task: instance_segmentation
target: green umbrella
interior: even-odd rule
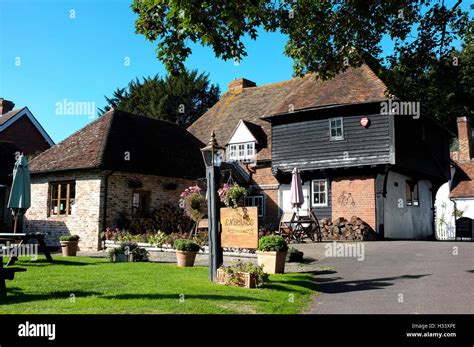
[[[11,209],[14,217],[14,233],[16,233],[17,225],[19,216],[23,215],[30,206],[31,202],[30,174],[28,170],[28,164],[27,160],[24,155],[20,155],[14,166],[13,175],[13,180],[7,207]]]

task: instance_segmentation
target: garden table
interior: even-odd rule
[[[20,241],[15,247],[19,248],[21,245],[25,244],[30,240],[35,240],[38,242],[40,250],[43,252],[48,262],[53,263],[53,260],[49,251],[44,241],[44,235],[40,233],[0,233],[0,244],[4,241],[8,241],[14,244],[16,241]],[[16,256],[12,256],[6,266],[11,266],[16,262],[17,258]]]
[[[293,216],[289,222],[283,222],[286,230],[287,241],[291,242],[293,240],[297,242],[302,242],[305,236],[309,237],[313,241],[315,241],[315,233],[317,237],[317,241],[321,241],[321,237],[319,221],[312,211],[306,216],[293,214]],[[282,230],[279,231],[282,232]]]
[[[0,258],[0,299],[5,298],[6,296],[6,287],[5,280],[13,280],[16,272],[23,272],[27,270],[23,268],[4,268],[3,265],[3,252],[7,250],[12,247],[1,247]]]

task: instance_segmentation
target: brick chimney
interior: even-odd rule
[[[458,117],[457,120],[458,135],[459,149],[459,161],[467,161],[471,160],[471,152],[472,132],[470,120],[466,117]]]
[[[0,98],[0,116],[10,111],[14,108],[15,104],[11,101],[3,99],[5,98]]]
[[[241,93],[243,89],[252,87],[256,87],[256,83],[252,81],[248,80],[244,78],[239,78],[241,79],[236,79],[228,83],[229,91],[229,93]]]

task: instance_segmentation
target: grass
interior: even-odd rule
[[[110,263],[107,259],[79,257],[64,258],[56,257],[55,264],[49,264],[42,257],[35,261],[20,260],[14,266],[27,268],[27,272],[17,273],[13,281],[7,281],[7,298],[0,302],[0,312],[7,314],[185,314],[245,314],[249,313],[276,314],[292,314],[304,312],[309,306],[311,296],[315,293],[312,274],[294,273],[270,276],[270,282],[262,289],[249,289],[225,286],[207,282],[208,267],[179,268],[175,265],[155,263]]]

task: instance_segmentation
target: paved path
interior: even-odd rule
[[[364,243],[364,261],[358,261],[354,258],[344,257],[326,257],[325,253],[328,243],[295,245],[308,256],[315,259],[304,267],[314,273],[317,289],[321,294],[315,298],[310,313],[335,314],[400,314],[404,313],[437,314],[459,313],[474,314],[474,242],[386,241]]]

